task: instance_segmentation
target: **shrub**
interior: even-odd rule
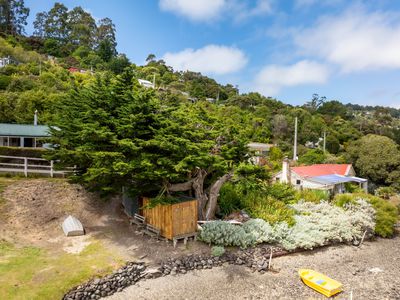
[[[6,75],[0,75],[0,90],[5,90],[7,88],[11,81],[11,77]]]
[[[360,239],[366,230],[372,232],[375,226],[375,211],[370,203],[362,199],[356,199],[354,203],[347,204],[342,208],[332,205],[324,201],[317,204],[309,202],[302,202],[292,205],[296,214],[293,218],[297,221],[291,228],[286,221],[277,223],[273,226],[261,219],[253,219],[246,222],[241,226],[235,225],[221,221],[210,222],[203,225],[199,238],[206,243],[224,246],[237,246],[244,248],[260,243],[278,243],[287,250],[293,250],[298,248],[309,249],[337,242],[348,242]]]
[[[310,149],[312,150],[308,150],[304,155],[300,156],[299,160],[299,164],[309,165],[316,164],[324,163],[326,156],[324,152],[320,149]]]
[[[389,199],[390,197],[395,195],[396,193],[395,189],[392,187],[379,187],[379,188],[375,190],[375,195],[378,197],[385,199]]]
[[[396,207],[392,204],[378,197],[370,197],[369,201],[376,210],[376,222],[375,233],[380,236],[385,238],[393,236],[394,232],[394,226],[398,220],[398,211]]]
[[[293,216],[295,212],[283,202],[275,199],[270,196],[259,193],[253,193],[244,198],[246,210],[253,218],[259,218],[264,220],[272,224],[280,222],[285,222],[290,225],[294,225],[294,220]]]
[[[309,202],[301,202],[292,206],[298,212],[295,216],[296,224],[290,228],[280,224],[278,229],[274,229],[281,235],[276,234],[274,238],[287,250],[293,250],[298,248],[309,249],[337,242],[347,242],[361,238],[365,230],[373,230],[375,225],[374,220],[374,211],[368,203],[359,201],[357,203],[361,210],[355,210],[351,207],[347,210],[335,207],[326,202],[316,204]]]
[[[222,187],[218,201],[221,213],[225,215],[237,210],[244,210],[250,214],[253,218],[260,218],[272,224],[279,222],[285,221],[292,225],[294,222],[293,215],[293,211],[284,204],[293,201],[295,193],[294,189],[288,185],[279,183],[268,186],[263,181],[246,179],[233,183],[227,183]]]
[[[47,152],[47,150],[39,148],[28,148],[10,147],[6,147],[0,146],[0,155],[9,156],[29,157],[40,158]]]
[[[364,199],[373,206],[376,212],[376,221],[375,232],[378,236],[385,237],[391,237],[394,233],[394,226],[398,220],[398,212],[396,206],[386,200],[380,198],[369,194],[361,193],[354,194],[344,194],[335,196],[334,201],[335,204],[341,207],[345,207],[345,205],[352,204],[356,204],[356,199]]]
[[[242,248],[246,248],[252,246],[256,244],[255,238],[250,234],[245,232],[242,226],[234,225],[226,222],[220,221],[213,221],[215,222],[210,222],[203,225],[199,235],[199,240],[209,244],[213,244],[221,246],[237,246]]]
[[[296,191],[290,185],[282,183],[275,183],[269,186],[268,186],[266,191],[268,195],[280,201],[282,201],[287,204],[287,203],[291,203],[295,199]]]
[[[344,194],[338,194],[334,197],[333,202],[336,206],[343,207],[348,204],[354,204],[356,203],[355,199],[352,194],[346,193]]]
[[[273,235],[272,230],[273,230],[270,224],[261,219],[251,219],[243,224],[242,227],[246,233],[251,234],[255,240],[256,243],[270,242],[273,241]]]
[[[225,248],[221,246],[213,246],[211,249],[211,255],[217,257],[218,257],[222,256],[225,252]]]
[[[227,183],[222,186],[219,196],[218,201],[218,202],[220,210],[220,213],[224,215],[228,215],[234,211],[242,209],[241,201],[240,200],[240,196],[235,188],[234,184],[232,183]]]
[[[296,202],[300,201],[301,200],[308,202],[318,203],[322,201],[323,200],[328,200],[329,198],[329,196],[327,192],[322,190],[317,190],[303,189],[305,190],[297,191],[295,196]]]

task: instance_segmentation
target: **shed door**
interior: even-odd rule
[[[189,233],[196,231],[193,229],[194,225],[195,219],[193,215],[192,206],[187,204],[190,204],[190,202],[186,202],[188,203],[182,203],[173,207],[173,232],[174,236]]]

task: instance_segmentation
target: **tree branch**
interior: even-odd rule
[[[211,187],[209,195],[209,200],[207,204],[207,207],[205,215],[205,219],[207,220],[214,219],[217,205],[218,195],[219,197],[219,192],[224,183],[225,183],[231,179],[233,175],[233,171],[230,171],[230,172],[224,175],[217,180]]]

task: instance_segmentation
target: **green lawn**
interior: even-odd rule
[[[119,257],[108,250],[99,242],[95,241],[84,249],[80,254],[55,253],[34,247],[27,247],[19,248],[7,242],[0,241],[0,299],[60,299],[67,290],[95,276],[109,273],[123,263]]]

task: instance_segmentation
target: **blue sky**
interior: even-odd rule
[[[110,17],[117,27],[118,51],[125,53],[135,64],[143,64],[148,54],[153,53],[178,70],[188,69],[201,72],[223,83],[237,84],[241,92],[257,91],[267,96],[272,96],[291,104],[301,104],[310,99],[314,92],[331,99],[367,105],[384,105],[400,108],[400,1],[392,0],[369,1],[333,0],[168,0],[94,0],[90,1],[76,0],[58,1],[70,8],[81,6],[96,18]],[[27,32],[32,33],[32,23],[37,12],[50,10],[55,1],[43,0],[24,0],[31,11]]]

